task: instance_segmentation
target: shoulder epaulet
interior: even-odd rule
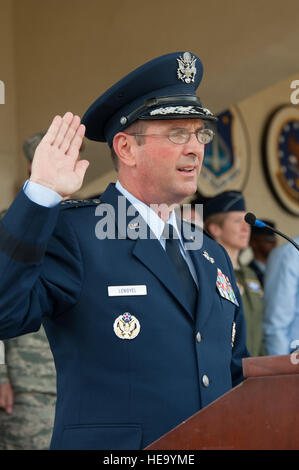
[[[93,205],[91,206],[97,205],[101,203],[101,200],[98,198],[93,198],[89,199],[69,199],[63,200],[60,204],[62,209],[73,208],[84,207],[89,206]]]

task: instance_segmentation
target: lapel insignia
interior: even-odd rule
[[[207,251],[203,251],[202,253],[205,258],[213,264],[215,262],[214,258],[210,257]]]
[[[125,312],[124,314],[117,317],[114,323],[113,328],[115,333],[118,338],[123,339],[134,339],[139,334],[140,330],[140,324],[137,318],[132,315],[128,312]]]
[[[129,229],[134,230],[138,228],[139,229],[140,227],[138,222],[133,222],[135,223],[129,223],[128,225]]]
[[[229,280],[227,276],[223,274],[221,270],[217,267],[217,278],[216,285],[221,296],[226,299],[228,300],[237,306],[239,306],[238,302]]]
[[[236,324],[237,323],[233,322],[232,327],[232,335],[231,346],[234,347],[234,344],[236,332]]]

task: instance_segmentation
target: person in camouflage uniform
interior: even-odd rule
[[[246,322],[247,334],[247,348],[252,356],[257,356],[266,355],[264,345],[262,325],[263,309],[263,288],[255,272],[250,267],[239,264],[234,270],[237,283],[242,299]]]
[[[216,240],[227,250],[232,262],[238,287],[241,295],[246,322],[247,338],[246,342],[249,353],[253,356],[265,355],[263,340],[262,320],[264,307],[262,286],[255,272],[248,266],[241,265],[239,261],[239,257],[241,250],[248,247],[251,231],[250,226],[245,222],[244,217],[246,212],[245,201],[242,194],[238,191],[225,191],[208,200],[203,209],[204,217],[204,226]]]
[[[49,448],[54,421],[56,397],[56,373],[53,358],[44,329],[42,328],[37,332],[4,341],[5,351],[5,365],[0,365],[0,450],[44,450]],[[41,132],[25,140],[23,148],[26,157],[31,165],[35,150],[44,134]],[[2,219],[5,210],[0,215]]]

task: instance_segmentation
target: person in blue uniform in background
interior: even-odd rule
[[[251,231],[250,244],[253,254],[253,258],[250,263],[249,266],[256,274],[263,288],[264,286],[264,277],[266,270],[267,261],[271,252],[277,245],[277,239],[275,233],[270,231],[267,227],[258,227],[252,226]],[[262,219],[262,221],[269,226],[275,228],[275,223],[269,220]]]
[[[201,104],[195,92],[202,78],[203,68],[200,58],[188,52],[175,52],[153,59],[132,72],[114,85],[89,107],[82,120],[71,112],[55,117],[35,153],[31,175],[7,212],[0,225],[0,338],[4,339],[36,331],[44,325],[54,357],[57,373],[57,399],[55,419],[51,449],[142,449],[243,380],[242,358],[248,356],[243,309],[229,256],[221,246],[199,230],[176,219],[174,207],[196,192],[205,146],[214,136],[207,124],[216,117]],[[82,201],[70,198],[82,185],[88,162],[77,158],[85,131],[89,139],[109,143],[118,172],[118,182],[109,186],[99,198]]]
[[[284,355],[289,354],[298,348],[299,344],[299,258],[295,248],[291,243],[284,243],[273,250],[268,259],[265,277],[265,309],[263,323],[266,350],[269,355]],[[293,239],[298,245],[299,241],[299,235]]]

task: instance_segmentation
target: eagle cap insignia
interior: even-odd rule
[[[118,338],[123,339],[133,339],[139,334],[140,330],[140,324],[137,318],[129,313],[130,312],[125,312],[125,313],[117,317],[114,323],[113,328],[115,333]]]
[[[196,61],[196,57],[192,56],[189,52],[185,52],[182,56],[178,57],[177,60],[179,65],[177,71],[177,75],[180,80],[186,83],[194,82],[197,70],[195,65]]]

